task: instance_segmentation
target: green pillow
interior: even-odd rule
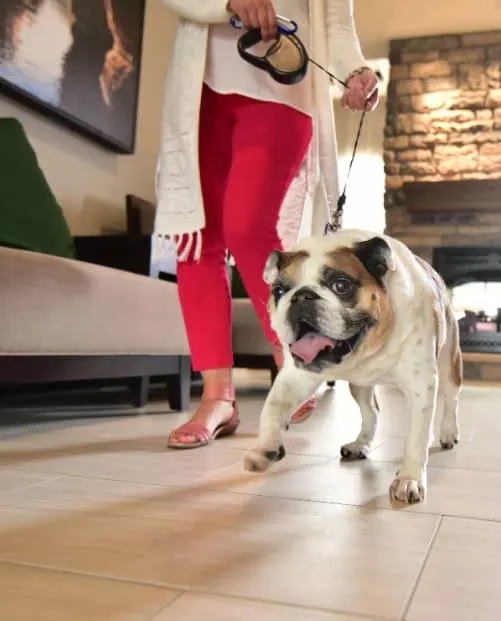
[[[0,246],[4,246],[33,251],[64,257],[73,258],[75,254],[73,240],[61,208],[52,192],[38,163],[36,155],[19,121],[12,118],[0,118]]]

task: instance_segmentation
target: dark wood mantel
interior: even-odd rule
[[[417,182],[405,183],[402,188],[406,208],[409,213],[438,212],[501,212],[501,179],[487,180],[465,180],[430,182]]]

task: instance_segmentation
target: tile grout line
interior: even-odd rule
[[[184,594],[218,598],[243,602],[252,602],[271,606],[288,608],[298,610],[321,613],[338,616],[348,616],[354,620],[365,621],[398,621],[393,617],[389,617],[375,616],[371,613],[365,613],[350,611],[343,609],[334,609],[296,604],[284,601],[270,600],[239,595],[230,595],[219,592],[209,591],[194,588],[187,591]]]
[[[17,492],[23,491],[34,488],[41,487],[47,484],[50,484],[62,478],[64,475],[59,474],[55,474],[52,478],[49,478],[45,480],[39,481],[35,483],[27,484],[20,487],[8,490],[2,492],[2,497],[6,497],[12,494],[19,493]]]
[[[442,526],[445,517],[441,515],[425,553],[423,561],[416,577],[415,581],[408,598],[404,606],[400,621],[406,621],[408,614],[426,567]]]
[[[296,604],[284,601],[269,600],[260,598],[255,598],[237,595],[231,595],[215,591],[209,591],[199,588],[186,588],[159,582],[139,580],[86,571],[82,571],[41,564],[6,559],[0,558],[0,565],[4,565],[34,569],[85,578],[89,578],[153,588],[174,592],[176,596],[168,603],[157,610],[149,621],[155,621],[155,615],[169,608],[176,601],[185,595],[196,595],[245,602],[254,602],[271,606],[290,608],[306,611],[311,611],[333,615],[346,615],[360,621],[399,621],[394,617],[375,616],[369,613],[364,613],[349,611],[342,609],[334,609]]]
[[[169,601],[164,603],[160,605],[158,609],[149,617],[144,621],[154,621],[159,618],[159,615],[168,610],[171,605],[172,605],[189,592],[185,591],[178,591],[173,598]]]
[[[96,572],[66,568],[62,567],[32,562],[11,560],[0,556],[0,565],[4,565],[34,569],[55,573],[65,574],[87,578],[91,578],[114,582],[173,591],[182,595],[188,591],[179,587],[170,586],[166,583],[143,580],[138,580],[131,578],[115,576],[108,574],[103,574]]]
[[[189,488],[205,481],[210,478],[233,468],[235,464],[219,468],[208,474],[201,475],[188,483],[164,485],[156,483],[130,481],[125,479],[105,478],[101,476],[86,476],[82,474],[55,474],[53,478],[3,492],[3,498],[28,489],[44,487],[64,478],[73,479],[95,480],[109,482],[128,483],[157,490],[178,490]],[[306,503],[317,503],[363,510],[369,509],[387,511],[397,511],[393,506],[379,506],[372,508],[369,503],[357,504],[340,501],[336,501],[319,498],[315,499],[293,496],[270,495],[254,492],[230,490],[226,489],[224,493],[240,496],[257,497],[272,500]],[[408,515],[419,516],[434,516],[442,518],[447,518],[493,523],[497,524],[501,523],[501,517],[495,518],[444,513],[424,510],[417,511],[405,506],[397,512]],[[12,504],[5,505],[0,499],[0,509]],[[25,510],[22,506],[18,507]],[[426,505],[425,501],[422,506]]]
[[[117,479],[75,474],[60,474],[49,480],[4,492],[4,496],[28,489],[41,487],[64,478],[70,478],[122,483],[129,483],[147,487],[157,490],[168,490],[177,491],[191,487],[219,473],[229,470],[234,466],[229,465],[221,468],[210,474],[203,475],[186,484],[166,485]],[[357,504],[341,501],[337,501],[318,498],[308,498],[292,496],[271,495],[253,492],[230,490],[225,490],[221,493],[239,496],[257,497],[270,500],[318,504],[363,510],[389,511],[394,512],[398,510],[390,505],[371,507],[370,501],[364,504]],[[424,510],[420,511],[413,510],[406,505],[397,511],[405,515],[420,516],[433,516],[441,518],[446,518],[501,524],[501,517],[497,518],[444,513]],[[21,505],[4,504],[0,499],[0,510],[9,506],[17,507],[24,511],[28,510]],[[66,509],[56,509],[57,513]],[[118,515],[128,515],[123,514],[119,511]],[[49,509],[43,511],[49,512]]]

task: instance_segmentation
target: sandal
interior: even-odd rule
[[[308,420],[311,416],[316,406],[316,398],[313,397],[308,400],[298,408],[298,409],[293,415],[290,420],[290,424],[297,424],[302,423]]]
[[[189,449],[202,447],[209,444],[218,438],[230,436],[234,434],[238,428],[240,423],[240,419],[238,409],[234,401],[232,402],[233,410],[230,418],[226,421],[220,424],[211,432],[204,424],[196,422],[188,422],[175,429],[169,436],[167,444],[167,448],[184,449]],[[192,439],[188,441],[179,439],[184,438],[188,436]],[[223,400],[213,400],[216,401],[225,401]]]

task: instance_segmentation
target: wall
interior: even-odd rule
[[[0,116],[15,116],[22,122],[37,153],[42,167],[52,188],[63,207],[73,233],[84,234],[100,233],[103,228],[123,228],[125,220],[124,197],[127,192],[135,193],[150,200],[154,198],[154,186],[153,179],[159,142],[159,127],[164,78],[168,64],[175,25],[175,19],[160,0],[147,0],[138,121],[136,154],[132,156],[118,156],[51,122],[4,97],[0,96]]]
[[[391,70],[386,126],[385,155],[390,203],[393,188],[398,188],[405,181],[441,181],[445,180],[495,178],[501,177],[501,31],[484,33],[455,35],[393,41],[390,48]]]
[[[359,34],[364,46],[365,53],[370,57],[379,57],[387,55],[388,42],[392,39],[458,32],[474,32],[488,30],[499,27],[501,23],[501,0],[429,0],[360,0],[354,0]]]

